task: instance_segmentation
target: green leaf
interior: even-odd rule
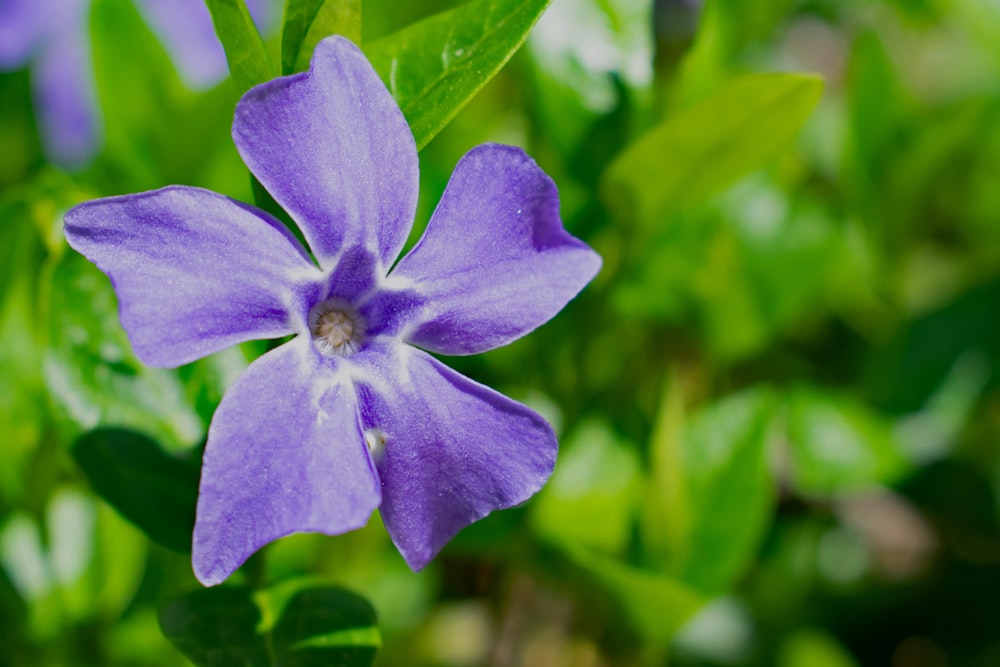
[[[609,552],[620,552],[625,546],[631,534],[633,516],[637,499],[636,489],[640,466],[636,452],[621,441],[606,423],[595,421],[582,424],[562,445],[559,460],[552,478],[532,504],[532,523],[538,532],[555,542],[590,546]]]
[[[181,81],[169,57],[132,3],[115,0],[94,0],[91,10],[91,28],[96,86],[104,121],[105,145],[97,175],[105,179],[97,188],[106,194],[153,189],[169,183],[195,185],[219,190],[237,196],[240,191],[230,187],[232,171],[245,180],[245,169],[229,136],[237,90],[228,84],[198,94],[188,90]]]
[[[904,468],[904,461],[890,422],[855,400],[808,387],[800,387],[790,391],[788,398],[788,436],[793,458],[792,472],[795,485],[801,490],[810,493],[828,494],[876,486],[889,481]]]
[[[261,591],[227,587],[194,591],[163,606],[159,615],[160,625],[164,635],[198,667],[228,667],[232,665],[299,667],[369,667],[373,662],[380,640],[374,609],[367,600],[342,588],[327,586],[309,586],[308,582],[294,581]]]
[[[590,575],[600,586],[614,597],[634,628],[648,641],[664,644],[668,643],[678,629],[696,613],[705,600],[699,593],[683,583],[658,573],[641,570],[578,547],[563,549],[570,560]]]
[[[778,667],[798,667],[806,664],[812,667],[857,667],[858,663],[851,655],[836,639],[825,632],[813,629],[803,629],[797,631],[784,641],[779,652]]]
[[[286,74],[306,70],[316,44],[324,37],[335,34],[343,35],[356,44],[361,43],[361,27],[362,17],[360,0],[287,0],[285,8],[285,21],[282,33],[282,73]]]
[[[654,488],[663,499],[659,516],[663,525],[644,522],[642,536],[645,543],[659,544],[655,539],[657,531],[665,531],[669,538],[666,553],[652,553],[653,557],[666,559],[660,564],[672,577],[708,595],[723,592],[750,562],[766,529],[773,503],[773,487],[766,459],[768,427],[772,410],[770,397],[762,391],[751,390],[722,400],[697,414],[682,432],[676,427],[657,430],[659,441],[654,441],[654,483],[676,485],[673,494],[663,496],[668,489]],[[662,410],[669,412],[679,410],[668,397]],[[667,465],[675,467],[669,475],[660,468]],[[676,390],[677,381],[668,386],[668,395]],[[665,453],[657,455],[656,449],[666,449]]]
[[[72,450],[75,459],[87,476],[95,492],[154,541],[168,548],[182,552],[190,552],[200,472],[198,461],[185,460],[168,454],[152,439],[142,434],[124,429],[107,428],[92,431],[79,438],[74,444]]]
[[[42,241],[31,223],[28,202],[17,201],[0,205],[0,290],[0,405],[4,406],[0,411],[0,456],[4,463],[0,470],[0,501],[14,504],[28,488],[28,467],[33,453],[44,432],[45,407],[45,389],[41,369],[42,350],[37,322],[38,284],[37,278],[44,255]]]
[[[767,74],[745,76],[731,81],[706,99],[668,117],[656,128],[627,147],[608,167],[602,186],[605,197],[611,207],[635,216],[639,222],[651,224],[668,210],[705,199],[763,164],[787,145],[808,118],[820,97],[823,85],[819,77],[797,74]]]
[[[224,48],[232,79],[238,90],[244,92],[255,85],[274,78],[278,73],[274,67],[263,40],[244,1],[245,0],[206,0],[218,36]]]
[[[503,66],[523,43],[529,31],[546,7],[549,0],[474,0],[466,4],[417,23],[367,46],[364,51],[401,108],[412,130],[418,149],[422,149]]]
[[[654,562],[662,565],[670,556],[671,552],[680,550],[689,526],[690,520],[683,463],[683,448],[684,408],[679,375],[670,373],[665,384],[655,426],[652,434],[649,451],[649,476],[640,523],[641,535],[646,552]]]

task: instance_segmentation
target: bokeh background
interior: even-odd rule
[[[560,433],[561,453],[553,480],[533,501],[471,526],[420,574],[410,573],[378,522],[339,538],[300,534],[272,545],[251,577],[274,582],[308,573],[369,598],[378,613],[379,665],[476,666],[726,665],[947,667],[1000,665],[1000,2],[987,0],[553,0],[521,50],[421,153],[420,232],[460,155],[485,140],[522,145],[558,183],[565,226],[604,255],[603,273],[551,323],[507,348],[448,364],[542,411]],[[60,215],[83,200],[183,182],[253,202],[252,183],[228,136],[237,90],[227,78],[191,86],[161,25],[129,0],[80,2],[100,132],[95,155],[68,166],[43,143],[38,57],[0,65],[0,436],[0,665],[189,665],[159,630],[158,609],[196,587],[188,555],[169,545],[172,527],[189,525],[204,432],[223,390],[266,345],[248,344],[176,370],[145,369],[134,357],[118,322],[108,279],[64,245]],[[460,3],[437,0],[364,0],[363,44]],[[762,73],[816,74],[792,78],[788,95],[753,97]],[[109,456],[97,427],[120,427],[135,456]],[[280,6],[261,25],[273,44]]]

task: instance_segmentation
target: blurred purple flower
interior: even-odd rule
[[[364,525],[377,506],[396,546],[413,569],[420,569],[461,529],[491,512],[524,502],[542,486],[554,466],[557,444],[550,426],[533,411],[449,369],[424,350],[447,355],[475,354],[504,345],[551,319],[598,272],[601,258],[561,226],[556,186],[521,149],[494,144],[478,146],[461,159],[420,243],[393,266],[411,229],[419,190],[416,146],[402,113],[361,52],[346,39],[335,37],[319,42],[309,72],[272,80],[247,92],[236,109],[232,136],[247,166],[298,224],[317,263],[281,224],[263,211],[205,190],[182,186],[84,203],[65,215],[68,242],[109,274],[119,298],[121,320],[140,359],[153,366],[177,366],[245,340],[299,335],[255,361],[226,393],[208,431],[193,542],[195,576],[208,586],[221,582],[262,545],[296,531],[340,534]]]
[[[69,169],[83,167],[94,157],[102,141],[88,27],[90,0],[0,0],[0,70],[7,71],[27,66],[32,68],[32,87],[43,147],[47,158]],[[172,58],[183,81],[193,89],[207,88],[221,80],[228,73],[224,53],[215,33],[210,16],[203,0],[137,0],[137,6]],[[249,0],[248,5],[259,26],[274,25],[271,0]]]

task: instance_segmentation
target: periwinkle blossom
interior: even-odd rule
[[[223,581],[262,545],[294,532],[342,533],[363,526],[377,507],[393,541],[411,568],[420,570],[461,529],[491,512],[524,502],[544,484],[553,467],[558,443],[548,423],[530,409],[451,370],[427,352],[467,356],[504,345],[551,319],[598,272],[601,258],[562,228],[555,184],[521,149],[495,144],[477,146],[460,160],[420,242],[396,263],[412,225],[418,194],[417,150],[402,113],[361,52],[350,41],[334,36],[318,43],[309,71],[264,83],[249,91],[237,105],[232,134],[244,162],[301,229],[313,256],[268,213],[202,189],[181,186],[83,203],[65,215],[67,240],[109,275],[119,298],[121,320],[141,361],[171,368],[248,339],[297,336],[254,361],[225,394],[209,426],[193,538],[194,574],[207,586]]]
[[[50,160],[69,169],[79,168],[90,162],[100,148],[102,135],[91,51],[89,24],[91,0],[0,0],[0,71],[9,71],[28,66],[31,70],[33,100],[38,120],[43,149]],[[224,51],[215,34],[210,15],[203,0],[136,0],[136,6],[165,46],[186,85],[195,90],[205,89],[219,82],[227,73]],[[258,25],[266,28],[274,24],[272,0],[249,0],[248,6]]]

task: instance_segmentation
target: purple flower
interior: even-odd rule
[[[521,149],[493,144],[478,146],[461,159],[420,243],[394,265],[411,228],[418,192],[417,151],[402,113],[360,51],[347,40],[334,36],[317,45],[309,72],[273,80],[249,91],[237,105],[232,135],[245,163],[296,222],[311,247],[312,257],[281,224],[263,211],[202,189],[178,187],[84,203],[65,215],[68,242],[109,275],[119,296],[121,320],[140,359],[153,366],[178,366],[243,340],[299,335],[256,360],[227,392],[212,419],[204,458],[193,545],[194,573],[206,586],[222,582],[261,545],[300,530],[336,534],[362,527],[377,507],[394,542],[412,569],[421,569],[461,529],[491,512],[523,502],[541,487],[552,470],[558,444],[549,425],[533,411],[449,369],[428,353],[469,355],[507,344],[550,319],[598,272],[601,258],[562,228],[555,185]]]
[[[0,70],[8,71],[31,64],[32,86],[44,152],[51,161],[68,168],[82,167],[94,157],[102,140],[88,26],[90,0],[0,0]],[[137,6],[165,45],[186,84],[195,89],[207,88],[221,80],[227,73],[224,51],[215,35],[211,18],[203,0],[138,0]],[[273,25],[271,0],[249,0],[248,5],[259,26]]]

